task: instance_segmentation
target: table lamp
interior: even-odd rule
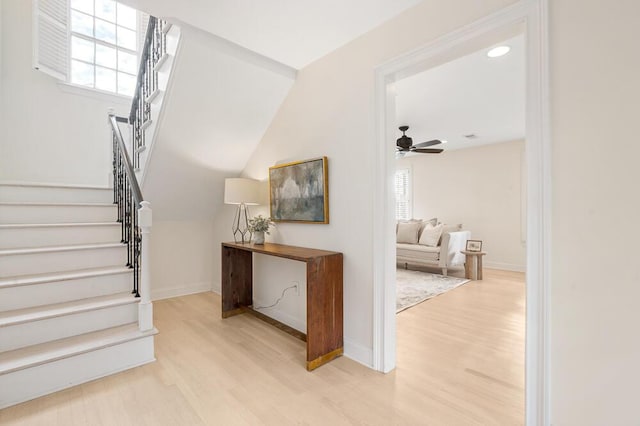
[[[259,195],[259,182],[253,179],[241,178],[226,178],[225,183],[224,203],[229,204],[238,205],[234,218],[232,226],[232,230],[235,242],[247,243],[251,241],[252,232],[249,230],[248,215],[248,205],[258,205]]]

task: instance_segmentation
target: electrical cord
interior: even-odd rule
[[[296,288],[298,285],[297,283],[293,285],[284,289],[282,292],[281,296],[278,298],[274,304],[267,306],[255,306],[252,308],[256,310],[261,309],[267,309],[275,307],[280,301],[284,298],[286,291]]]

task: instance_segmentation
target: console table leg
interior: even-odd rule
[[[243,307],[252,305],[252,253],[250,252],[229,247],[222,247],[222,265],[221,288],[222,310],[222,317],[225,318],[243,313]]]
[[[343,354],[343,293],[342,289],[343,273],[342,253],[331,256],[326,256],[307,262],[307,369],[310,371],[322,365]]]

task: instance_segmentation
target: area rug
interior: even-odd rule
[[[402,269],[397,269],[397,277],[396,292],[397,296],[396,305],[396,313],[416,305],[424,301],[444,293],[470,281],[464,278],[450,277],[445,277],[441,275]]]

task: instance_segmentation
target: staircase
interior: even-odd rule
[[[69,387],[154,361],[154,329],[150,289],[149,235],[151,226],[151,211],[149,203],[143,200],[136,173],[144,170],[160,119],[163,103],[180,37],[180,29],[150,16],[130,118],[109,116],[113,145],[113,188],[71,185],[0,182],[0,409]],[[128,146],[122,134],[121,125],[132,136]]]
[[[132,294],[135,271],[127,266],[127,245],[121,242],[122,225],[117,221],[118,211],[112,189],[82,186],[0,183],[0,409],[5,407],[81,383],[154,361],[154,335],[158,332],[152,327],[142,327],[139,318],[139,298]]]

